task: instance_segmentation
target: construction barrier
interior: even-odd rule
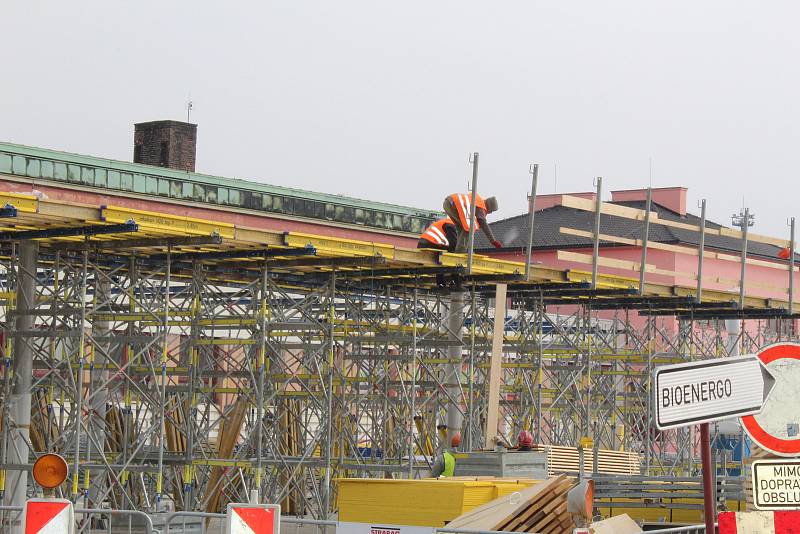
[[[718,515],[719,534],[800,534],[800,511],[758,511],[754,512],[723,512]]]

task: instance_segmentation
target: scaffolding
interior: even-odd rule
[[[71,467],[68,483],[57,491],[85,506],[158,512],[169,504],[179,510],[219,511],[227,502],[246,502],[254,489],[263,501],[280,503],[285,514],[323,518],[336,508],[335,479],[342,477],[419,477],[429,469],[433,454],[453,432],[462,432],[464,448],[492,447],[486,421],[497,421],[498,435],[510,443],[521,428],[532,431],[538,443],[590,447],[640,452],[645,474],[684,475],[696,472],[696,436],[689,430],[653,431],[650,380],[654,366],[751,351],[771,341],[792,338],[787,303],[749,296],[743,308],[732,293],[707,291],[700,295],[634,279],[533,266],[503,261],[475,255],[469,273],[463,255],[417,250],[303,234],[273,232],[124,208],[68,205],[21,195],[0,194],[6,211],[0,221],[0,325],[2,361],[2,436],[0,488],[7,503],[36,492],[26,474],[37,454],[54,451],[66,458]],[[746,320],[751,326],[732,336],[724,327],[724,319]]]

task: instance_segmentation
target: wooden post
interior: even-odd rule
[[[489,391],[487,401],[487,415],[485,435],[485,447],[490,447],[493,439],[497,436],[498,430],[500,395],[500,387],[502,376],[502,365],[504,330],[504,323],[506,312],[506,300],[507,284],[496,284],[495,309],[489,376]]]

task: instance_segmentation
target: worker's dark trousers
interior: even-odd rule
[[[459,253],[463,253],[467,251],[469,232],[464,230],[460,222],[460,218],[457,210],[449,197],[444,200],[443,209],[448,216],[454,221],[457,233],[457,240],[454,252]]]

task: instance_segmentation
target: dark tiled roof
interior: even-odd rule
[[[594,225],[594,213],[562,206],[553,206],[535,213],[533,250],[592,247],[592,239],[560,233],[560,227],[567,227],[592,232]],[[529,234],[528,213],[489,224],[506,249],[526,249]],[[601,214],[601,233],[632,239],[641,239],[643,234],[643,222],[605,214]],[[657,242],[698,246],[701,233],[650,223],[649,240]],[[741,239],[706,234],[705,243],[706,248],[739,254],[741,250]],[[691,214],[681,215],[653,202],[651,209],[661,219],[699,226],[701,217]],[[780,247],[748,240],[748,254],[773,259],[777,257]],[[479,232],[476,236],[476,249],[486,251],[493,250],[483,234]],[[644,210],[646,201],[624,201],[613,204]],[[706,220],[707,228],[721,228],[719,224]],[[600,241],[602,247],[621,246],[615,243]]]

